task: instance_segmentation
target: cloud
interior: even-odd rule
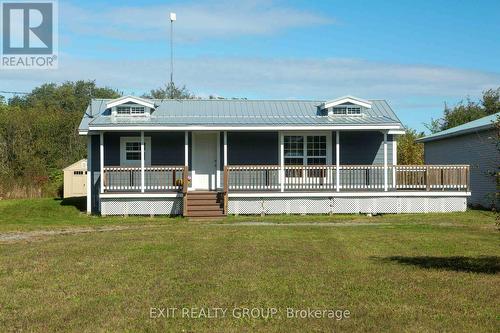
[[[441,100],[448,98],[460,98],[468,95],[476,96],[486,89],[500,85],[500,73],[433,66],[382,63],[356,59],[287,59],[208,57],[199,58],[177,59],[174,76],[176,82],[184,84],[193,91],[228,96],[274,98],[314,98],[325,99],[347,94],[355,95],[366,98],[383,98],[401,101],[408,99],[412,104],[425,103],[423,99],[437,97]],[[65,80],[96,79],[99,84],[113,87],[129,92],[141,93],[165,83],[169,78],[169,63],[167,59],[127,60],[96,60],[82,59],[66,55],[60,55],[59,70],[51,71],[2,71],[2,79],[19,89],[49,81],[61,82]]]
[[[96,35],[125,40],[147,40],[164,39],[169,30],[169,12],[176,12],[178,19],[175,24],[176,39],[181,42],[192,42],[212,38],[229,38],[237,36],[254,35],[272,35],[288,29],[329,24],[333,23],[332,19],[323,15],[303,10],[298,10],[283,4],[261,1],[246,1],[235,1],[209,2],[201,4],[184,4],[135,6],[120,6],[98,5],[91,9],[85,8],[67,3],[61,4],[62,22],[65,28],[74,33],[81,35]]]

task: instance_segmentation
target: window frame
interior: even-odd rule
[[[137,137],[120,137],[120,166],[141,166],[141,160],[131,160],[127,159],[127,151],[126,149],[127,143],[136,142],[141,142],[141,137],[139,136]],[[145,166],[151,166],[151,137],[144,137],[145,150],[144,155],[145,162]]]
[[[341,104],[331,107],[328,111],[328,115],[333,116],[362,116],[363,114],[363,107],[355,104]],[[342,110],[342,112],[334,112],[337,110]]]
[[[332,131],[308,131],[306,132],[283,132],[283,158],[284,166],[294,166],[291,164],[286,164],[286,160],[292,158],[301,158],[303,162],[302,166],[312,165],[313,166],[317,164],[309,164],[308,161],[309,158],[326,158],[325,161],[326,161],[325,165],[332,165]],[[285,157],[285,136],[303,136],[303,152],[302,156],[295,156]],[[326,156],[309,156],[307,150],[308,150],[307,143],[308,143],[307,138],[309,136],[324,136],[326,139]],[[295,164],[299,167],[301,165]]]
[[[147,116],[149,115],[149,111],[147,107],[143,105],[137,104],[133,104],[127,103],[129,104],[123,104],[113,107],[112,111],[112,115],[120,117],[142,117]],[[127,108],[130,110],[126,113],[119,113],[119,108]],[[142,109],[142,112],[137,112],[138,110],[133,111],[135,110],[133,109],[140,109],[138,108]]]

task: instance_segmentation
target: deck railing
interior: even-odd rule
[[[409,166],[403,165],[401,166],[396,166],[396,188],[405,190],[459,190],[463,191],[469,189],[469,165],[417,165]]]
[[[282,168],[278,165],[234,165],[225,167],[223,181],[224,193],[232,191],[377,191],[413,190],[428,191],[469,191],[469,165],[408,165],[388,166],[386,171],[383,165],[342,165],[338,168],[334,165],[285,166]],[[187,166],[149,166],[144,168],[144,189],[142,185],[142,175],[140,167],[128,167],[108,166],[103,169],[104,192],[139,192],[143,190],[148,192],[187,191],[188,175]]]
[[[258,166],[252,165],[247,166],[234,166],[228,167],[229,172],[227,173],[228,185],[228,190],[254,190],[252,191],[261,190],[280,190],[280,167],[276,165],[262,165]]]
[[[294,166],[286,166],[282,169],[276,165],[262,166],[226,166],[225,171],[228,180],[225,184],[225,191],[338,191],[342,190],[357,191],[411,190],[442,191],[466,191],[469,187],[469,165],[448,165],[388,166],[386,171],[383,165],[342,165],[338,168],[334,165]]]
[[[181,189],[184,182],[183,177],[184,166],[149,166],[144,168],[144,190],[149,192],[176,191]],[[141,171],[141,167],[127,167],[109,166],[103,168],[104,174],[104,191],[125,192],[136,192],[142,190]]]

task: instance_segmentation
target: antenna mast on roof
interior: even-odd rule
[[[176,21],[176,13],[171,12],[170,15],[170,46],[171,52],[170,56],[171,60],[170,67],[171,67],[170,78],[170,89],[173,90],[173,22]],[[173,95],[173,91],[171,91],[172,96]]]

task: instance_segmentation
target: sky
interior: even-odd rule
[[[500,87],[500,1],[421,0],[377,1],[264,1],[254,0],[226,1],[73,1],[59,0],[59,68],[55,70],[0,70],[0,90],[29,91],[41,83],[83,79],[96,80],[97,84],[114,88],[128,94],[140,94],[168,83],[170,75],[170,12],[176,12],[177,20],[174,24],[174,80],[177,85],[184,85],[198,96],[244,97],[251,99],[316,99],[327,100],[346,95],[351,95],[367,99],[386,99],[406,126],[425,131],[424,123],[441,116],[445,101],[451,106],[468,97],[476,101],[485,89]]]

